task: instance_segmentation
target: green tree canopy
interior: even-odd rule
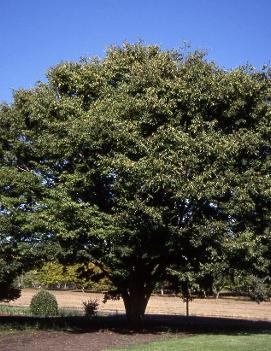
[[[31,270],[26,273],[23,277],[23,285],[27,287],[37,287],[42,286],[48,288],[66,288],[71,286],[80,289],[85,289],[85,288],[98,291],[105,291],[109,289],[110,283],[101,270],[92,263],[84,264],[79,264],[69,265],[65,266],[57,262],[46,262],[40,269]]]
[[[48,240],[56,240],[62,247],[62,259],[70,263],[92,261],[109,277],[116,289],[114,293],[123,298],[129,321],[135,326],[141,323],[149,297],[157,281],[162,280],[168,267],[178,265],[182,270],[199,270],[201,266],[222,260],[226,251],[229,263],[266,276],[270,270],[270,175],[271,95],[270,72],[267,68],[259,73],[249,66],[227,71],[207,62],[201,53],[195,52],[187,55],[174,51],[162,51],[159,47],[125,43],[122,47],[110,47],[104,59],[86,59],[76,63],[64,62],[48,71],[48,83],[41,83],[32,89],[16,91],[12,106],[3,106],[1,114],[1,130],[5,129],[1,154],[1,217],[7,224],[0,234],[9,241],[16,237],[40,245]]]

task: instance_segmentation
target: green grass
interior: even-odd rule
[[[32,315],[29,307],[20,307],[16,306],[0,305],[0,333],[15,332],[15,331],[34,330],[79,330],[83,327],[85,329],[87,328],[89,323],[92,318],[84,315],[84,311],[81,309],[60,308],[58,316],[52,317],[42,317]],[[4,317],[1,320],[1,315]]]
[[[62,317],[72,317],[77,316],[75,317],[82,316],[84,315],[84,313],[82,310],[76,309],[68,309],[63,308],[59,309],[59,316]]]
[[[29,307],[19,307],[4,305],[0,305],[0,314],[9,315],[30,315],[30,311]]]
[[[127,348],[115,349],[113,350],[128,351],[271,351],[271,334],[257,334],[235,335],[216,335],[206,334],[204,335],[200,335],[183,338],[176,338],[165,341],[157,342],[145,345],[140,345],[132,346]]]
[[[30,308],[28,307],[21,307],[4,305],[0,305],[0,314],[8,315],[13,316],[20,315],[27,316],[31,316]],[[59,311],[59,316],[62,317],[82,316],[84,314],[82,310],[76,309],[70,309],[60,308]]]

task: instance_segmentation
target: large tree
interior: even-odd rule
[[[270,270],[270,191],[271,187],[270,170],[271,166],[270,155],[270,73],[268,69],[258,72],[249,66],[226,71],[207,61],[201,53],[196,52],[186,55],[173,51],[161,51],[159,47],[125,44],[121,47],[111,47],[103,59],[87,59],[77,63],[64,62],[48,71],[48,83],[38,85],[30,90],[19,90],[14,96],[14,103],[2,109],[1,118],[9,134],[8,141],[2,148],[4,162],[1,170],[7,186],[0,188],[8,202],[12,195],[18,203],[2,206],[1,216],[10,223],[15,219],[11,214],[20,212],[16,233],[5,229],[4,234],[10,238],[14,236],[37,243],[56,239],[62,248],[62,260],[71,263],[92,261],[110,278],[116,289],[110,293],[123,298],[129,322],[135,327],[141,324],[150,295],[156,283],[164,278],[168,266],[181,267],[181,271],[200,271],[202,267],[222,260],[226,253],[230,264],[266,275]]]

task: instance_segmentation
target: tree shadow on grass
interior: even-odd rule
[[[209,333],[224,334],[267,333],[271,333],[271,321],[265,321],[225,318],[191,316],[188,318],[183,316],[169,315],[146,315],[144,325],[144,329],[139,332],[144,333],[186,333],[190,334]],[[25,316],[0,316],[0,329],[10,328],[18,330],[34,329],[35,330],[54,330],[74,333],[95,332],[105,330],[109,330],[123,334],[131,334],[135,332],[129,328],[125,315],[99,316],[91,318],[82,316],[66,317],[52,317],[48,318]]]

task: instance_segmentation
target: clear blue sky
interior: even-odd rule
[[[48,68],[63,60],[77,60],[82,56],[104,55],[106,47],[112,44],[119,44],[126,40],[134,42],[141,38],[148,43],[160,44],[164,48],[174,48],[181,47],[184,41],[190,42],[194,48],[207,49],[209,53],[208,58],[216,61],[219,65],[230,68],[249,62],[258,68],[271,61],[271,0],[95,0],[0,0],[1,17],[0,26],[0,101],[11,102],[12,89],[29,88],[38,80],[46,80],[45,75]]]

